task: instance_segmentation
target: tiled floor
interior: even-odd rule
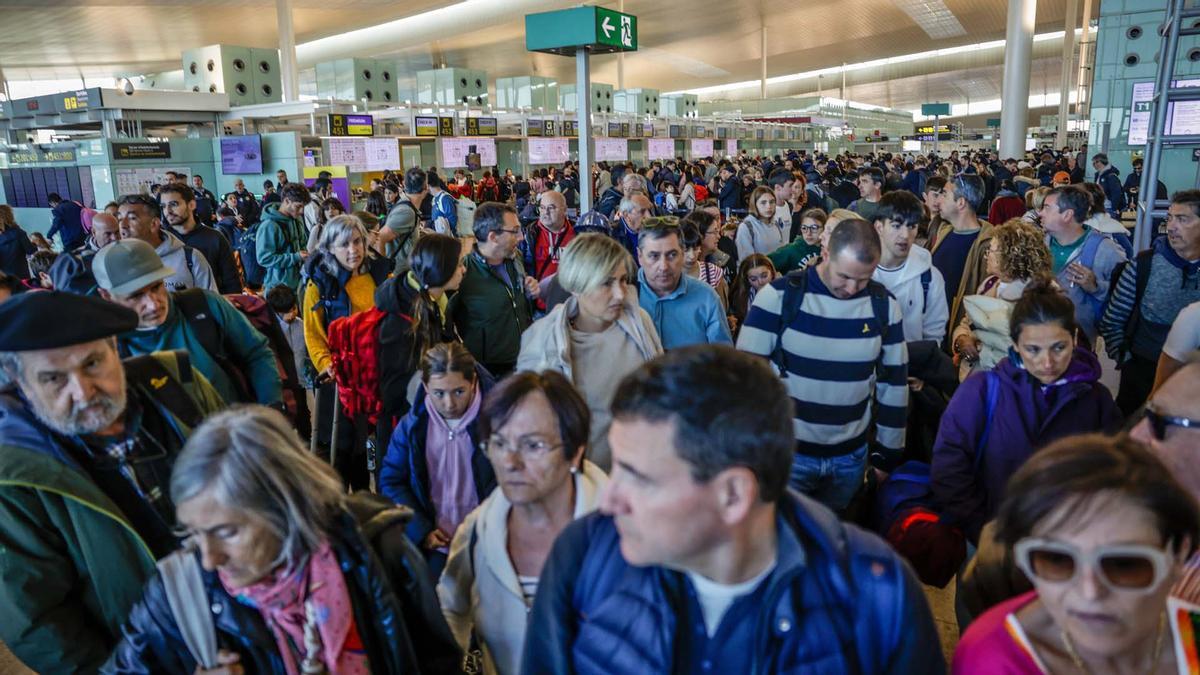
[[[955,590],[953,580],[943,589],[932,586],[923,586],[926,597],[930,604],[946,660],[949,664],[959,636],[959,631],[955,611]]]

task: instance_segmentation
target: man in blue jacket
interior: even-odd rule
[[[1092,165],[1096,172],[1094,182],[1100,185],[1105,195],[1105,207],[1108,213],[1119,220],[1121,212],[1126,208],[1123,186],[1119,178],[1119,171],[1109,163],[1108,155],[1101,153],[1097,153],[1092,158]]]
[[[839,521],[829,509],[785,489],[793,452],[791,403],[778,377],[765,361],[723,346],[697,346],[666,353],[624,379],[614,395],[609,439],[613,453],[612,480],[601,495],[600,511],[571,523],[558,538],[543,569],[524,646],[522,673],[748,673],[753,674],[794,672],[932,674],[946,672],[940,645],[927,603],[911,571],[881,539]]]
[[[47,197],[47,201],[52,211],[52,226],[47,235],[47,240],[52,240],[56,233],[60,238],[62,245],[62,251],[70,251],[80,247],[86,242],[87,234],[83,227],[81,216],[81,207],[76,201],[64,200],[58,193],[50,193]]]

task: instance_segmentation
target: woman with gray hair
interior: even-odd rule
[[[198,427],[175,462],[169,488],[185,547],[162,561],[122,630],[125,636],[101,671],[107,673],[400,673],[443,672],[456,666],[461,655],[439,610],[420,555],[404,536],[405,512],[373,495],[345,495],[333,470],[308,453],[281,413],[259,406],[245,406],[216,415]]]
[[[355,424],[347,417],[338,418],[338,438],[331,441],[335,404],[334,367],[327,336],[328,327],[334,320],[372,309],[376,289],[387,277],[387,266],[372,267],[368,253],[369,235],[362,221],[354,215],[341,215],[330,219],[324,226],[316,251],[306,262],[301,307],[304,320],[305,343],[321,384],[318,393],[317,445],[320,456],[327,459],[335,442],[338,450],[335,468],[352,489],[368,488],[369,477],[364,456],[354,456],[355,448],[366,445],[355,442]]]
[[[638,305],[636,291],[628,288],[633,272],[633,262],[627,251],[613,238],[589,232],[573,239],[562,254],[556,280],[572,296],[534,323],[524,332],[516,369],[537,371],[554,370],[563,374],[581,391],[593,416],[588,458],[607,472],[610,467],[610,455],[606,438],[610,420],[608,410],[615,389],[623,377],[664,350],[650,315]]]

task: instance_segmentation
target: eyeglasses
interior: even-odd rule
[[[492,459],[501,459],[511,452],[517,452],[524,461],[537,461],[543,459],[551,452],[563,447],[563,444],[551,444],[544,440],[536,438],[524,438],[514,443],[509,441],[498,435],[494,434],[480,444],[480,448]]]
[[[814,232],[819,231],[824,227],[818,224],[808,225],[800,224],[800,231]]]
[[[1171,564],[1170,556],[1163,550],[1155,547],[1136,545],[1102,546],[1085,553],[1074,546],[1059,542],[1038,538],[1023,538],[1014,545],[1014,553],[1017,565],[1029,579],[1052,584],[1064,584],[1073,582],[1078,578],[1081,568],[1085,565],[1098,572],[1097,576],[1105,586],[1112,590],[1137,593],[1150,593],[1158,587],[1169,573]]]
[[[509,229],[499,228],[498,232],[510,234],[515,235],[520,235],[522,230],[518,229]]]
[[[1168,427],[1176,426],[1179,427],[1200,430],[1200,420],[1183,417],[1170,416],[1164,415],[1154,410],[1152,406],[1148,405],[1144,410],[1144,417],[1148,421],[1154,438],[1159,441],[1163,441]]]

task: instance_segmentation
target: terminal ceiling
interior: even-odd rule
[[[943,0],[962,30],[950,30],[952,36],[935,38],[904,11],[929,0],[803,0],[781,4],[724,0],[625,0],[624,10],[639,17],[640,51],[625,57],[625,84],[669,91],[756,79],[760,76],[761,27],[766,21],[768,76],[773,76],[1003,38],[1008,4],[1000,0]],[[9,80],[52,79],[130,75],[177,69],[182,49],[216,43],[268,47],[276,45],[275,0],[9,0],[0,3],[0,66]],[[575,2],[560,0],[470,0],[456,3],[443,0],[293,0],[296,34],[302,69],[319,53],[321,61],[334,56],[393,57],[409,72],[444,64],[488,70],[489,77],[535,74],[574,81],[573,60],[525,51],[523,14],[573,6]],[[909,109],[922,100],[963,101],[999,97],[1001,69],[992,65],[963,71],[957,65],[941,73],[851,87],[848,98]],[[1066,0],[1038,1],[1037,32],[1062,31]],[[1035,60],[1031,90],[1057,89],[1059,60]],[[593,80],[617,84],[616,56],[600,56],[593,59]],[[448,6],[455,20],[434,25],[411,23],[416,15]],[[368,41],[359,39],[364,33],[337,35],[383,24]],[[840,81],[829,77],[824,92],[835,95]],[[309,49],[320,38],[321,49]]]

